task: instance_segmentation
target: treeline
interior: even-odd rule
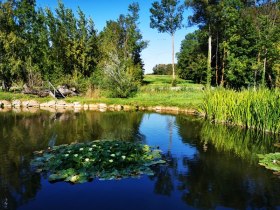
[[[279,10],[280,2],[273,0],[258,0],[254,1],[248,0],[222,0],[218,1],[214,0],[207,1],[195,0],[187,0],[186,4],[194,10],[194,14],[189,19],[190,24],[196,24],[200,27],[198,30],[186,36],[181,45],[180,53],[178,53],[178,73],[181,78],[193,80],[200,83],[205,83],[209,85],[223,86],[238,89],[242,87],[280,87],[280,14]]]
[[[37,8],[35,0],[7,0],[0,2],[0,79],[2,83],[2,89],[8,91],[14,83],[25,83],[31,86],[38,85],[47,80],[59,85],[63,83],[74,85],[83,91],[90,87],[96,87],[108,90],[111,96],[120,97],[127,97],[136,90],[143,77],[143,66],[140,54],[147,44],[143,39],[138,27],[139,11],[139,5],[136,3],[130,4],[126,15],[120,15],[118,19],[108,21],[102,32],[98,33],[95,27],[94,22],[91,18],[87,18],[83,11],[79,8],[76,16],[71,9],[66,8],[60,0],[57,8],[53,11],[48,8]]]
[[[154,66],[152,70],[153,70],[153,74],[156,75],[172,75],[173,73],[172,64],[156,64],[158,65]],[[178,65],[174,64],[175,68],[176,68],[176,66]]]

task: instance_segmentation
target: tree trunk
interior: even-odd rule
[[[174,49],[174,34],[172,34],[172,70],[173,80],[175,80],[175,71],[174,58],[175,54]]]
[[[267,55],[267,49],[265,49],[265,56],[263,66],[262,82],[262,84],[263,89],[266,85],[265,84],[265,79],[266,69]]]
[[[212,49],[212,42],[211,29],[209,25],[209,30],[208,45],[208,52],[207,67],[207,88],[210,88],[211,84],[211,67],[212,51],[211,53]]]
[[[218,33],[217,31],[217,35],[216,40],[217,38],[216,47],[216,86],[218,86],[218,68],[219,70],[218,65],[218,53],[219,47],[218,49],[219,45],[219,38]]]
[[[222,68],[221,79],[221,83],[220,83],[223,88],[224,85],[224,77],[225,67],[226,55],[226,51],[224,46],[223,51],[223,55]]]

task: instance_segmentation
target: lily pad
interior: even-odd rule
[[[150,167],[157,164],[164,164],[165,162],[162,158],[160,150],[143,144],[118,141],[99,140],[86,143],[80,143],[56,146],[40,152],[34,152],[34,158],[30,164],[37,170],[48,175],[48,179],[52,182],[57,181],[66,181],[74,183],[83,183],[95,178],[103,180],[119,179],[129,177],[138,177],[142,174],[153,175],[153,172]]]
[[[280,172],[280,153],[268,153],[270,154],[261,155],[263,154],[258,155],[258,156],[260,160],[259,159],[259,164],[270,170],[272,170],[278,173]]]

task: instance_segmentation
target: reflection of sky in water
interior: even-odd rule
[[[180,136],[178,131],[178,127],[176,123],[176,116],[165,115],[155,114],[146,114],[143,118],[140,128],[140,133],[145,134],[146,138],[146,144],[154,146],[159,146],[165,155],[169,150],[172,157],[177,159],[178,169],[178,173],[185,173],[189,170],[183,164],[183,158],[192,159],[199,153],[197,149],[193,146],[189,144],[182,141],[182,137]],[[187,127],[184,129],[193,129]]]
[[[226,146],[228,142],[232,149],[243,149],[245,144],[249,152],[253,151],[258,152],[267,145],[258,145],[252,143],[255,138],[241,132],[230,131],[223,126],[221,130],[211,125],[207,126],[197,119],[184,116],[161,115],[156,113],[150,114],[138,112],[83,112],[75,114],[71,112],[63,114],[56,115],[55,121],[48,113],[38,113],[37,115],[13,114],[12,113],[0,114],[0,209],[41,210],[70,209],[123,210],[158,210],[213,209],[279,209],[280,199],[280,181],[269,171],[247,160],[239,158],[226,150],[218,151],[214,144]],[[100,181],[96,179],[91,182],[77,185],[61,182],[51,184],[43,177],[31,170],[29,164],[33,151],[43,149],[50,145],[68,144],[75,141],[82,142],[86,140],[103,139],[107,138],[120,139],[127,141],[139,141],[154,146],[159,146],[168,160],[168,163],[154,168],[155,176],[142,176],[138,179],[125,179],[116,181]],[[204,148],[203,137],[207,142],[207,149]],[[246,136],[247,141],[238,141]],[[257,138],[259,142],[264,142]]]

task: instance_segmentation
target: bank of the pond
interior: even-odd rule
[[[12,101],[4,100],[0,100],[0,107],[1,107],[0,111],[4,112],[7,111],[13,110],[17,112],[20,111],[27,111],[34,112],[38,110],[44,110],[52,112],[62,112],[71,110],[78,111],[85,110],[102,111],[100,112],[109,111],[151,111],[155,112],[164,113],[178,114],[180,113],[196,115],[199,114],[197,110],[193,108],[184,108],[172,106],[140,106],[136,104],[132,105],[120,104],[93,103],[82,103],[78,101],[72,102],[68,102],[65,100],[52,100],[40,103],[39,101],[33,99],[29,100],[21,100],[17,99]]]

